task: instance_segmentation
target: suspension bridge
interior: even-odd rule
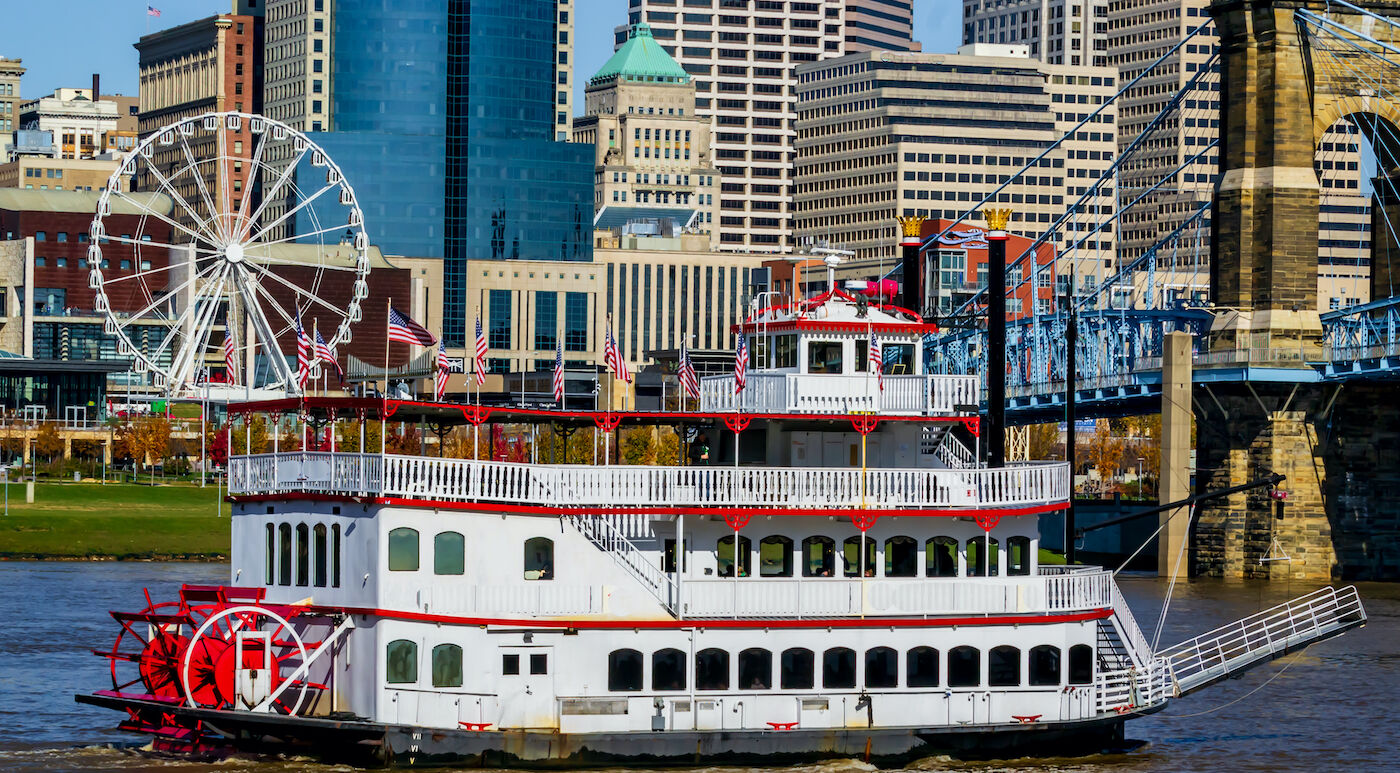
[[[1008,257],[1007,294],[1048,283],[1043,271],[1059,272],[1060,302],[1007,323],[1007,418],[1013,424],[1063,420],[1071,360],[1076,407],[1084,418],[1156,413],[1164,404],[1164,346],[1172,332],[1190,336],[1190,409],[1197,419],[1197,486],[1224,488],[1268,470],[1288,475],[1287,502],[1245,494],[1203,508],[1193,528],[1193,558],[1199,571],[1222,575],[1325,579],[1394,577],[1400,562],[1400,479],[1382,453],[1400,447],[1400,275],[1400,98],[1400,1],[1215,0],[1201,25],[1140,70],[1120,69],[1119,91],[1080,123],[1123,107],[1132,95],[1181,75],[1185,84],[1158,102],[1156,115],[1134,117],[1135,136],[1120,136],[1118,157],[1047,228],[1021,228],[1030,248]],[[948,325],[925,343],[935,373],[979,373],[985,361],[985,324]],[[932,250],[946,233],[970,222],[1029,179],[1039,156],[922,246]],[[1102,256],[1084,247],[1108,233],[1117,235],[1116,272],[1094,282]],[[985,320],[985,288],[947,315],[949,320]],[[1180,73],[1183,49],[1209,45],[1210,58],[1193,72]],[[1034,251],[1047,243],[1058,251],[1057,261],[1037,264]],[[1117,204],[1109,212],[1092,204],[1107,191]],[[1182,127],[1219,127],[1180,140]],[[1078,329],[1071,357],[1068,331]]]

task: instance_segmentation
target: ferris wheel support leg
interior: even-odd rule
[[[348,615],[343,620],[330,635],[324,638],[320,646],[307,656],[304,660],[291,674],[287,676],[271,694],[261,702],[251,709],[255,712],[268,713],[272,711],[272,706],[292,684],[305,678],[312,663],[324,652],[330,651],[338,640],[347,632],[354,627],[353,617]]]
[[[257,330],[257,335],[266,351],[271,368],[278,373],[286,385],[289,392],[297,391],[296,377],[285,360],[276,349],[276,337],[264,317],[256,313],[249,313],[249,317]],[[249,283],[245,271],[233,271],[234,284],[244,301],[245,308],[254,309],[259,306],[252,287]],[[254,352],[250,351],[249,356],[253,356]]]

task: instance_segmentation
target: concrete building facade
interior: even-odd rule
[[[114,159],[66,159],[29,155],[17,155],[12,161],[0,164],[0,188],[18,188],[34,190],[75,191],[102,191],[107,187],[110,177],[120,166],[120,162]],[[130,180],[123,178],[120,189],[124,191],[130,190]]]
[[[574,141],[595,146],[594,212],[606,207],[690,210],[699,215],[681,217],[684,224],[692,221],[695,229],[711,232],[713,246],[718,246],[716,218],[719,178],[710,156],[711,140],[710,120],[696,115],[694,85],[690,77],[655,41],[646,23],[634,25],[630,39],[590,80],[585,96],[585,114],[574,120]]]
[[[921,51],[921,44],[912,39],[913,22],[912,18],[913,0],[846,0],[843,26],[845,34],[844,53],[851,53],[868,50]]]
[[[13,141],[12,132],[20,128],[21,80],[26,69],[22,63],[22,59],[11,59],[0,56],[0,161],[8,160],[9,148]]]
[[[993,201],[1016,212],[1010,230],[1034,238],[1090,189],[1115,157],[1115,135],[1111,109],[1051,152],[1018,179],[1011,176],[1065,134],[1084,114],[1101,105],[1116,89],[1113,69],[1044,64],[1026,57],[1026,47],[965,46],[966,54],[862,53],[800,66],[798,72],[796,235],[800,242],[824,241],[855,253],[843,274],[881,265],[893,269],[898,262],[899,216],[920,216],[955,220],[1006,181],[1011,180]],[[1090,233],[1094,213],[1112,208],[1112,188],[1087,198],[1083,211],[1051,246],[1058,250],[1071,241],[1084,244],[1064,261],[1072,261],[1081,283],[1099,280],[1113,254],[1113,232]],[[965,226],[982,226],[976,215]]]
[[[697,94],[696,111],[713,122],[715,164],[721,176],[719,233],[721,250],[792,252],[792,216],[796,91],[795,66],[846,52],[845,1],[797,2],[765,0],[749,3],[678,5],[672,0],[636,0],[629,7],[629,24],[648,23],[659,43],[671,53],[694,79]],[[616,41],[619,47],[627,41],[628,26],[617,28]]]
[[[51,133],[55,156],[62,158],[84,159],[107,153],[107,135],[117,130],[119,109],[115,102],[92,101],[90,89],[61,89],[51,95],[21,103],[19,123],[23,127]]]
[[[1031,57],[1050,64],[1109,66],[1109,0],[1078,0],[1072,3],[1065,0],[963,0],[963,44],[1016,44],[1029,46]]]

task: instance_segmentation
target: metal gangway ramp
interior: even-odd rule
[[[1239,674],[1249,669],[1365,624],[1367,618],[1355,586],[1339,589],[1323,588],[1203,634],[1156,653],[1156,657],[1167,661],[1177,696],[1181,696]]]

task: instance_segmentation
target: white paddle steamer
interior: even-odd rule
[[[1355,590],[1324,590],[1164,651],[1152,651],[1106,569],[1046,563],[1039,549],[1038,515],[1067,506],[1071,472],[1063,462],[1032,462],[991,469],[978,462],[977,377],[923,375],[922,337],[932,328],[913,313],[836,291],[811,301],[754,311],[744,326],[754,357],[742,392],[731,375],[703,377],[699,405],[688,411],[574,412],[376,399],[313,398],[232,405],[239,424],[295,413],[316,437],[336,422],[431,429],[504,423],[559,428],[665,425],[698,429],[712,441],[708,459],[682,466],[525,463],[447,458],[429,443],[419,455],[394,454],[359,443],[231,456],[232,556],[228,586],[183,588],[180,599],[114,614],[122,633],[109,651],[114,685],[78,700],[126,711],[125,729],[152,734],[161,749],[287,751],[366,764],[547,767],[777,763],[849,756],[892,765],[940,752],[982,756],[1088,753],[1119,745],[1125,721],[1158,711],[1173,697],[1365,621]],[[884,346],[885,374],[866,371],[871,336]]]

